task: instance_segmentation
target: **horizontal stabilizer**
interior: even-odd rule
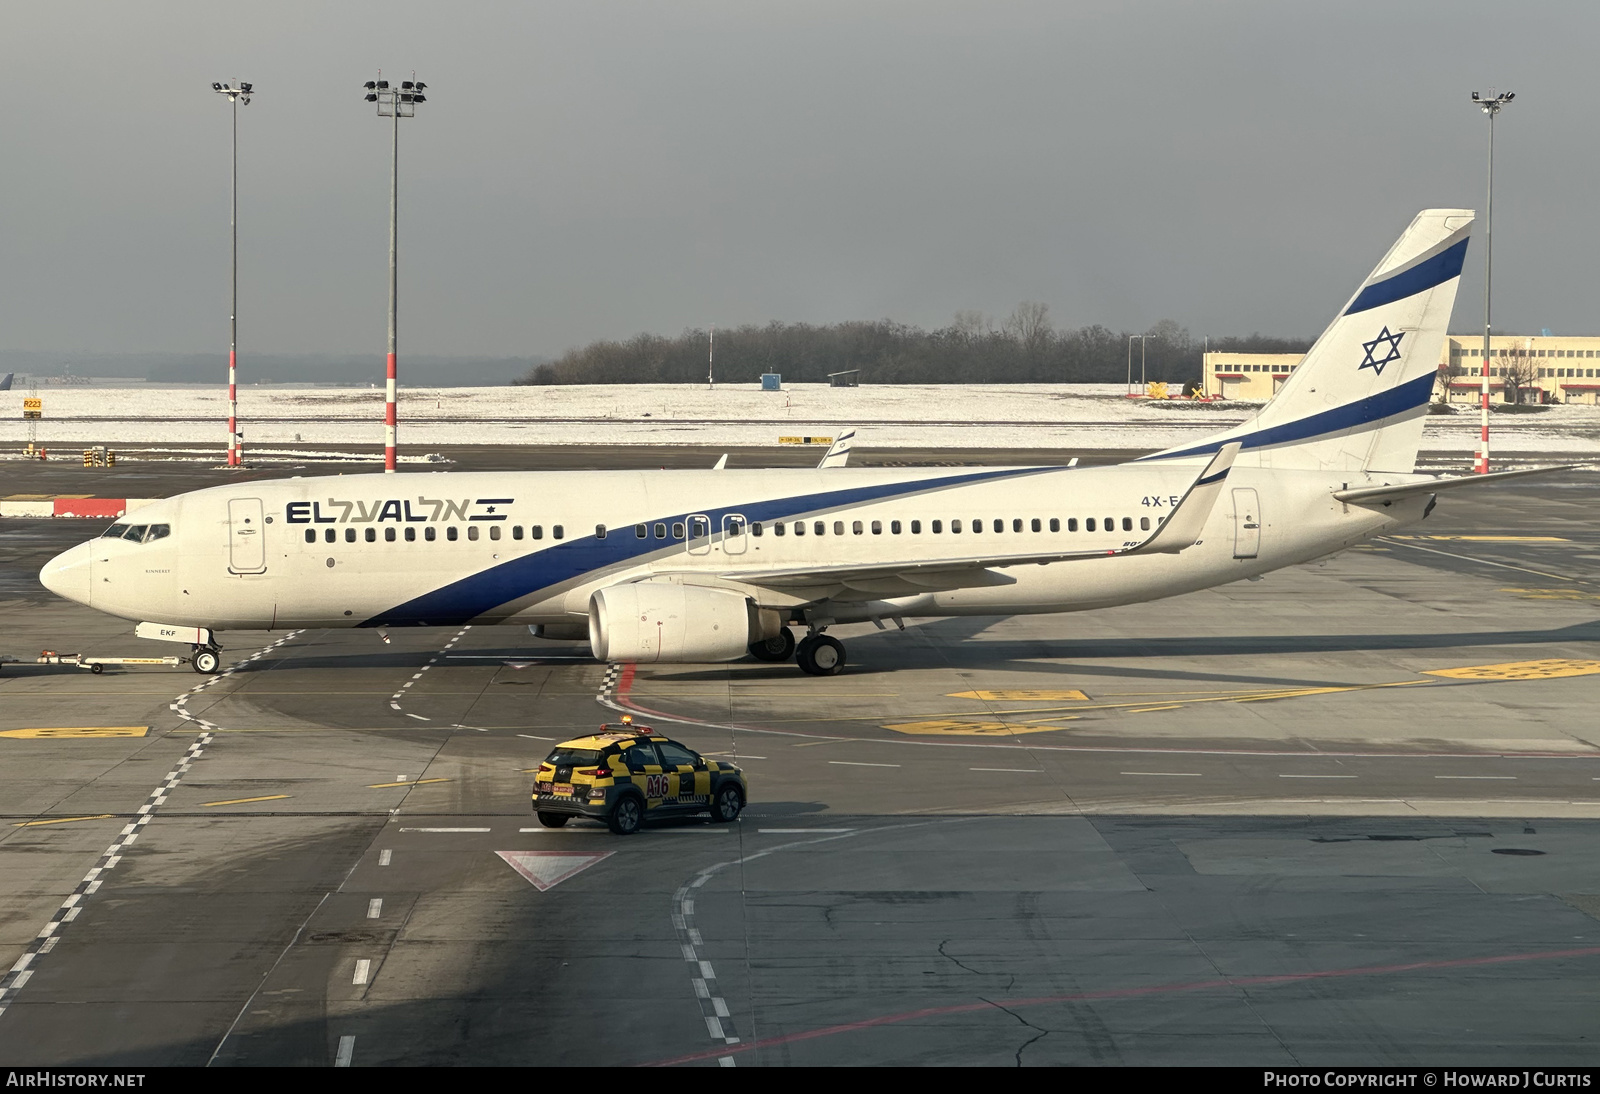
[[[1354,488],[1335,491],[1332,497],[1342,502],[1359,504],[1380,503],[1461,487],[1479,485],[1510,479],[1569,470],[1583,465],[1568,464],[1544,467],[1431,479],[1407,483]]]

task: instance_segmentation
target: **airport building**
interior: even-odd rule
[[[1600,336],[1505,336],[1491,338],[1490,372],[1496,397],[1509,402],[1523,402],[1600,404]],[[1263,402],[1272,396],[1300,363],[1302,354],[1212,353],[1204,354],[1202,389],[1204,395]],[[1441,351],[1439,365],[1449,402],[1475,403],[1481,388],[1480,368],[1481,334],[1448,336]]]

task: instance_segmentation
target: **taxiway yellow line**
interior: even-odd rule
[[[405,787],[451,781],[447,778],[434,778],[374,784],[367,784],[369,788],[384,788]]]
[[[286,794],[274,795],[217,801],[202,803],[203,807],[211,807],[253,803],[267,801],[285,799],[291,796]]]
[[[113,814],[102,814],[100,815],[46,819],[15,823],[13,827],[31,827],[92,820],[108,819],[113,817]]]

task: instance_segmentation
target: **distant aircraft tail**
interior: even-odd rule
[[[818,469],[843,467],[847,465],[856,433],[855,429],[848,429],[838,435],[817,465]]]
[[[9,372],[0,378],[0,391],[10,390],[14,377],[14,373]]]
[[[1412,472],[1475,215],[1471,210],[1436,209],[1421,211],[1272,398],[1247,422],[1197,445],[1178,446],[1145,459],[1192,459],[1214,453],[1226,444],[1237,440],[1242,446],[1236,465],[1299,469]]]

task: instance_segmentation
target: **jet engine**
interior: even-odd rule
[[[752,641],[776,636],[784,624],[776,611],[758,609],[748,597],[734,591],[661,582],[645,582],[606,587],[592,594],[589,612],[589,638],[595,658],[634,663],[699,663],[729,661],[745,656]]]

